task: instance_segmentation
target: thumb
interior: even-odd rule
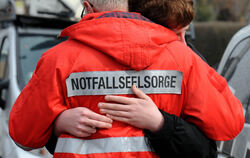
[[[132,86],[132,90],[134,93],[138,98],[148,100],[149,98],[144,92],[139,89],[134,85]]]

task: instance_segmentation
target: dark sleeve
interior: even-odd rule
[[[148,143],[156,154],[161,158],[169,157],[172,158],[190,158],[188,157],[197,158],[217,158],[217,147],[215,141],[208,139],[196,126],[185,121],[179,117],[175,116],[176,115],[171,115],[163,111],[161,111],[164,117],[164,124],[161,130],[156,133],[152,133],[144,129],[145,134],[148,139]]]
[[[49,140],[45,146],[46,148],[49,152],[49,153],[53,155],[54,153],[58,138],[57,135],[56,137],[52,131],[52,135]]]
[[[200,55],[200,57],[204,62],[208,63],[205,57],[198,51],[194,45],[189,42],[187,42],[187,46],[189,46],[199,57]]]

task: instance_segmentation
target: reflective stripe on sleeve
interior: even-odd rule
[[[69,153],[86,155],[87,154],[101,153],[120,152],[140,152],[151,151],[149,147],[147,146],[146,142],[145,137],[114,137],[110,138],[106,138],[89,140],[85,140],[74,138],[59,138],[57,144],[55,151],[55,153]]]

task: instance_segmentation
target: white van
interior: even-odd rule
[[[218,142],[219,157],[223,157],[246,158],[250,158],[250,24],[236,33],[233,37],[228,45],[220,62],[218,69],[218,73],[225,77],[231,87],[232,92],[234,93],[236,97],[240,100],[243,105],[244,112],[245,116],[245,123],[243,129],[239,135],[234,139],[229,141],[223,142]]]
[[[23,15],[16,15],[14,10],[13,1],[5,0],[0,0],[0,158],[47,158],[52,156],[44,149],[39,149],[28,152],[23,150],[16,145],[9,136],[8,125],[9,112],[20,92],[30,79],[38,61],[42,54],[48,49],[63,41],[63,39],[58,39],[57,37],[60,33],[62,29],[76,22],[65,19],[61,19],[53,17],[48,18],[42,17],[35,17]]]

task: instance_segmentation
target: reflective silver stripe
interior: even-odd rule
[[[88,140],[84,140],[73,138],[59,138],[57,144],[55,151],[55,153],[70,153],[86,155],[87,154],[100,153],[121,152],[140,152],[151,151],[149,147],[147,145],[145,141],[145,137],[114,137],[110,138],[98,139]]]
[[[82,72],[73,73],[66,79],[67,93],[68,97],[74,96],[89,95],[105,95],[110,94],[114,95],[121,94],[133,94],[131,89],[132,85],[135,85],[142,90],[145,94],[181,94],[182,82],[183,77],[182,72],[178,71],[170,70],[145,70],[143,71],[104,71]]]

